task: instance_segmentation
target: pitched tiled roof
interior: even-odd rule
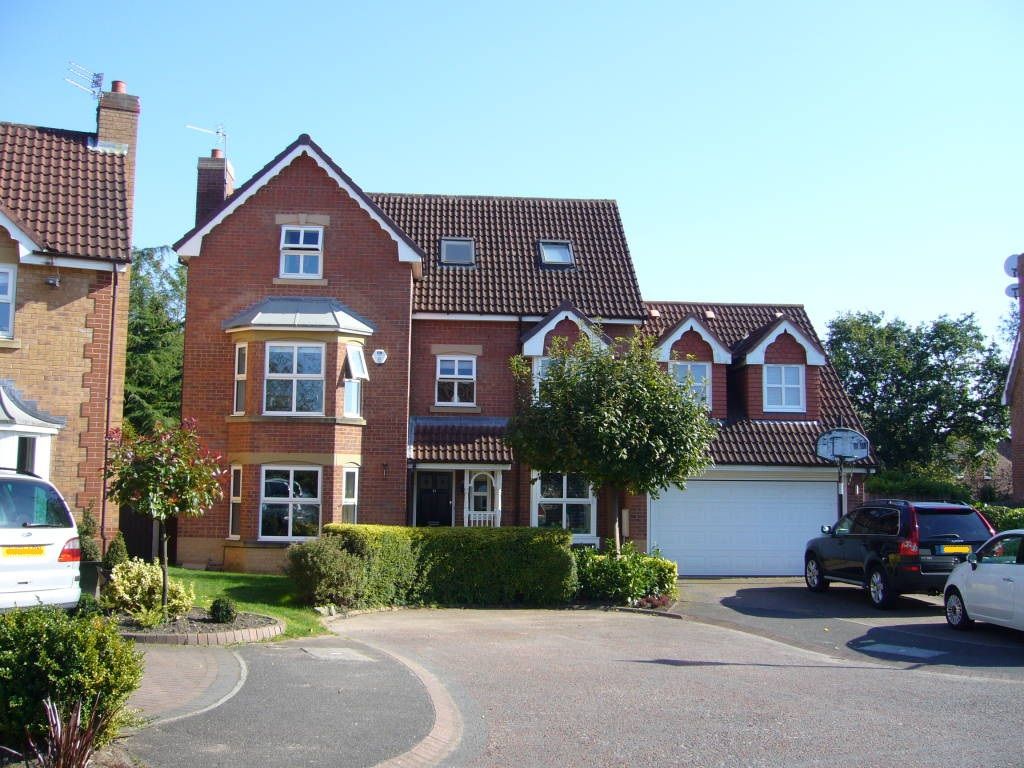
[[[88,133],[0,122],[0,207],[48,254],[118,261],[130,261],[130,231],[126,197],[125,156],[116,152],[91,149],[96,135]]]
[[[512,450],[503,439],[508,421],[503,418],[460,416],[437,416],[433,417],[414,417],[410,418],[409,435],[412,459],[417,462],[430,462],[464,464],[510,464],[513,460]]]
[[[369,194],[371,198],[424,252],[423,279],[415,284],[414,310],[421,312],[545,315],[566,300],[591,318],[642,318],[645,313],[616,202],[609,200],[587,200],[398,194]],[[473,238],[476,258],[473,266],[440,265],[440,240],[446,237]],[[542,240],[570,241],[575,263],[569,267],[542,266],[540,262],[538,242]]]
[[[817,457],[815,451],[816,442],[821,433],[834,427],[842,426],[864,431],[831,363],[821,367],[821,418],[817,421],[752,420],[740,415],[731,415],[721,426],[711,450],[715,464],[734,465],[833,466],[833,464]],[[803,307],[799,305],[693,303],[672,302],[646,302],[648,310],[657,312],[658,317],[649,317],[644,329],[658,337],[689,315],[695,316],[734,353],[734,360],[782,319],[788,319],[819,347],[823,347]]]

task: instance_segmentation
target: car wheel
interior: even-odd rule
[[[964,630],[968,628],[973,624],[973,620],[968,615],[962,596],[956,588],[950,589],[945,598],[945,614],[948,625],[954,629],[960,630]]]
[[[824,578],[821,564],[817,557],[812,555],[806,559],[805,568],[805,581],[808,589],[814,592],[823,592],[829,587],[830,583]]]
[[[873,606],[879,609],[884,609],[890,607],[893,600],[893,596],[890,590],[889,581],[888,577],[882,567],[875,565],[870,570],[867,584],[869,597]]]

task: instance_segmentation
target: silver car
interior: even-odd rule
[[[1024,631],[1024,528],[1000,532],[972,554],[968,555],[967,561],[956,566],[947,579],[944,591],[947,624],[956,629],[966,629],[976,619]]]
[[[74,518],[61,495],[52,484],[36,476],[0,468],[0,610],[46,605],[72,608],[78,604],[80,596],[80,543]]]

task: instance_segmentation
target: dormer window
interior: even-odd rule
[[[801,412],[805,411],[804,365],[795,365],[764,364],[764,412]]]
[[[556,266],[571,266],[574,262],[571,244],[567,241],[541,241],[539,244],[542,264]]]
[[[283,226],[281,237],[280,277],[296,279],[318,279],[322,277],[322,252],[323,226]]]
[[[475,255],[474,240],[467,238],[446,238],[441,240],[441,263],[453,265],[473,265],[475,262]]]
[[[669,363],[669,369],[673,376],[681,387],[688,387],[697,401],[703,401],[707,408],[711,409],[711,364],[707,362],[673,361]]]

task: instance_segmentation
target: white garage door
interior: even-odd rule
[[[680,575],[800,575],[803,570],[803,554],[807,540],[819,534],[821,524],[834,522],[836,515],[835,482],[690,480],[683,491],[672,488],[650,503],[650,544],[660,548],[664,557],[678,562]]]

